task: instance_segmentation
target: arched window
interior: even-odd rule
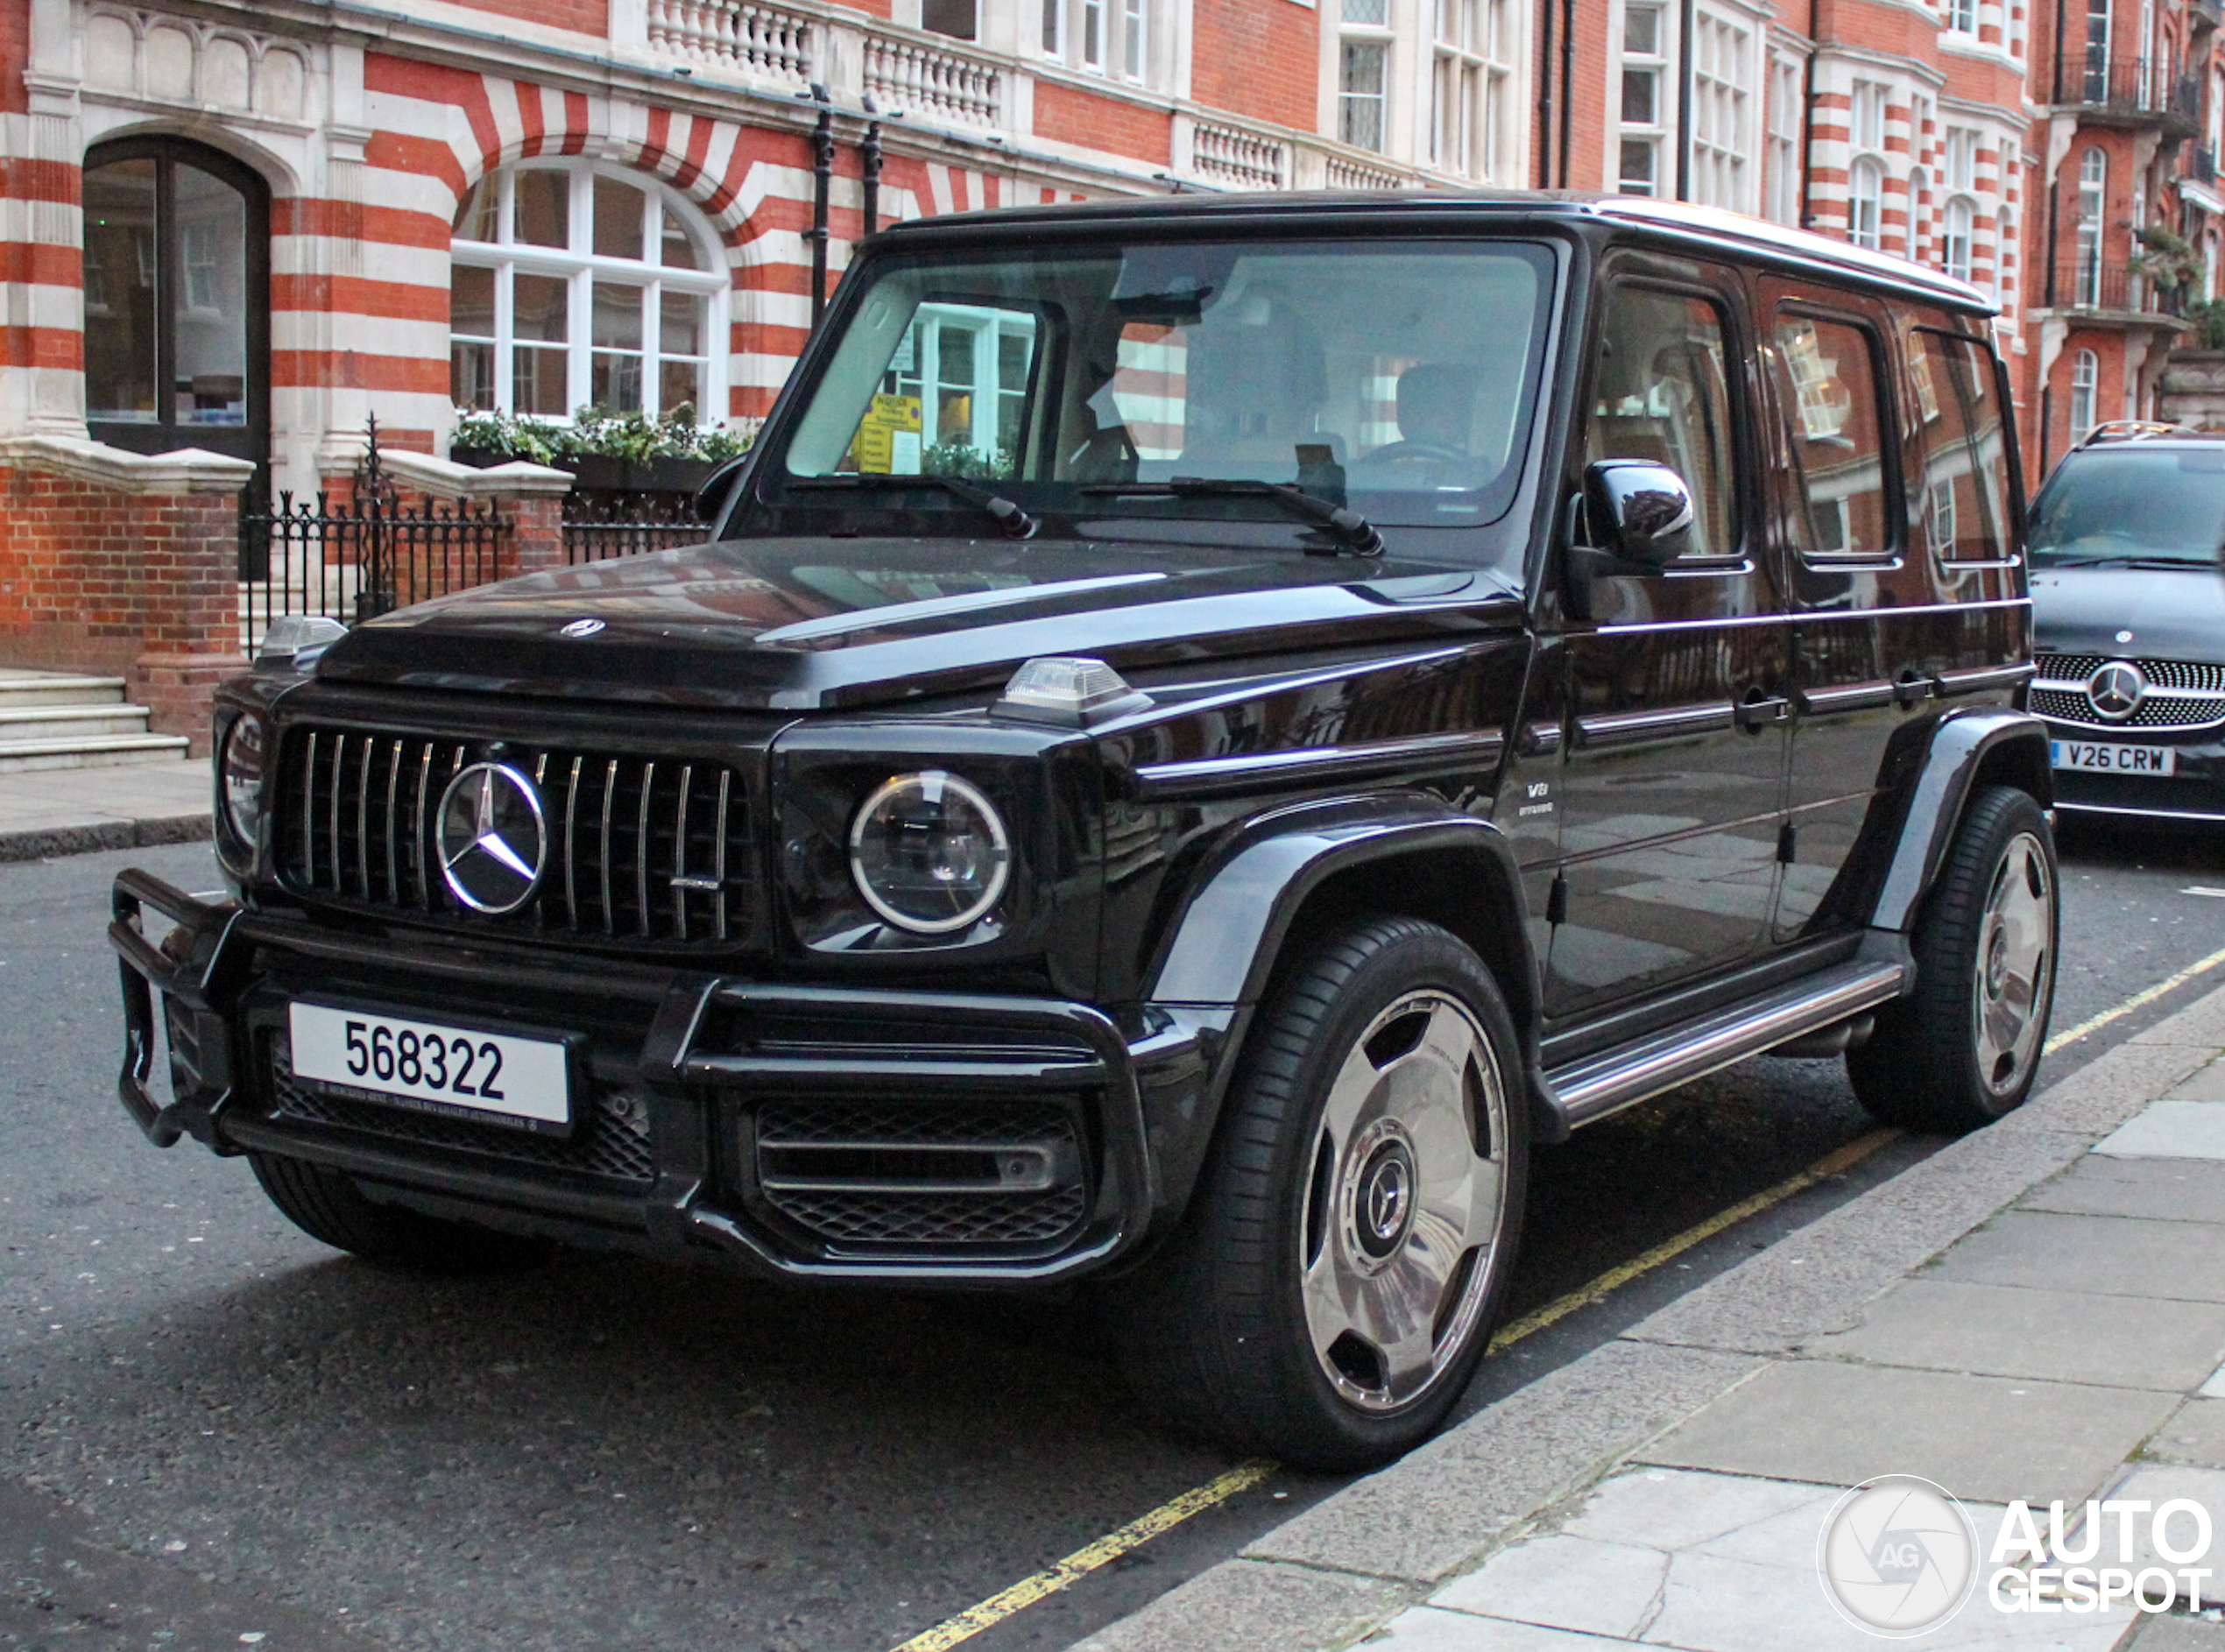
[[[1995,235],[1995,290],[2006,312],[2014,312],[2017,286],[2018,243],[2017,237],[2017,215],[2014,208],[2005,206],[1997,210]]]
[[[2071,444],[2076,446],[2095,425],[2095,399],[2099,365],[2093,351],[2081,349],[2074,357],[2069,405]]]
[[[562,419],[583,406],[665,417],[686,406],[701,423],[719,423],[725,410],[726,276],[714,238],[689,203],[653,178],[580,162],[526,163],[492,173],[469,194],[457,217],[452,244],[451,335],[452,398],[457,405]]]
[[[1906,185],[1907,208],[1906,256],[1912,261],[1923,261],[1928,251],[1929,225],[1928,174],[1919,166],[1910,173]]]
[[[2080,163],[2077,214],[2074,303],[2086,307],[2097,307],[2101,305],[2102,216],[2107,180],[2107,158],[2103,150],[2092,146],[2084,152]]]
[[[1941,262],[1947,273],[1965,281],[1972,279],[1975,212],[1974,203],[1967,198],[1959,196],[1950,199],[1946,208]]]
[[[222,152],[181,139],[148,137],[96,145],[86,156],[83,175],[84,372],[88,424],[95,440],[147,454],[194,446],[263,464],[269,448],[269,194],[265,182],[249,167]]]
[[[1879,216],[1882,184],[1882,171],[1875,161],[1865,158],[1855,161],[1851,171],[1849,208],[1849,239],[1855,244],[1875,250],[1880,246]]]

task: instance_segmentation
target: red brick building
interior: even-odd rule
[[[564,418],[587,404],[746,429],[766,409],[812,321],[819,269],[836,279],[866,222],[1001,203],[1182,188],[1401,187],[1435,182],[1622,190],[1700,201],[1823,230],[1955,272],[2000,296],[2032,476],[2093,421],[2146,414],[2186,305],[2216,290],[2217,0],[427,0],[403,10],[348,0],[0,0],[0,666],[65,667],[120,675],[166,726],[195,734],[201,689],[238,662],[241,633],[222,597],[244,570],[230,499],[346,484],[375,416],[412,487],[545,520],[549,476],[464,472],[442,459],[460,406]],[[175,589],[201,592],[194,625],[176,621]]]

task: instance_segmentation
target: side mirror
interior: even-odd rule
[[[1692,496],[1682,477],[1664,465],[1642,460],[1607,460],[1592,462],[1585,473],[1585,506],[1594,533],[1602,542],[1597,547],[1635,572],[1658,571],[1687,550],[1696,515]]]
[[[718,465],[697,491],[694,501],[694,512],[697,520],[715,524],[724,513],[732,485],[738,476],[750,466],[755,452],[753,448]]]

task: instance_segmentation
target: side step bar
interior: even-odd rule
[[[1549,1072],[1548,1079],[1556,1108],[1572,1130],[1889,1000],[1899,994],[1906,971],[1897,963],[1854,961],[1794,983],[1765,997],[1679,1025]]]

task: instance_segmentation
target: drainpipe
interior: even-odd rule
[[[868,122],[860,146],[862,194],[863,237],[871,237],[878,229],[879,181],[884,162],[881,143],[881,124],[877,106],[869,93],[862,100],[865,113],[875,117]]]
[[[1819,51],[1819,0],[1810,0],[1807,35],[1811,44],[1803,76],[1800,165],[1801,172],[1798,226],[1805,229],[1812,228],[1813,122],[1816,97],[1816,67]]]
[[[828,88],[822,83],[812,82],[807,95],[819,105],[814,143],[814,192],[812,227],[807,235],[811,251],[812,318],[816,327],[824,312],[827,293],[830,199],[835,153],[833,136],[833,110]]]
[[[1691,195],[1692,127],[1692,95],[1694,81],[1692,60],[1694,26],[1694,0],[1682,0],[1679,18],[1678,115],[1678,118],[1677,200],[1689,201]]]
[[[1575,52],[1574,46],[1575,0],[1563,0],[1561,22],[1562,36],[1562,55],[1560,95],[1559,187],[1566,189],[1570,184],[1570,153],[1572,138],[1572,108]]]
[[[1540,110],[1536,187],[1542,189],[1552,187],[1551,166],[1556,107],[1552,80],[1554,12],[1550,3],[1538,8],[1543,24],[1537,74],[1543,90]]]

